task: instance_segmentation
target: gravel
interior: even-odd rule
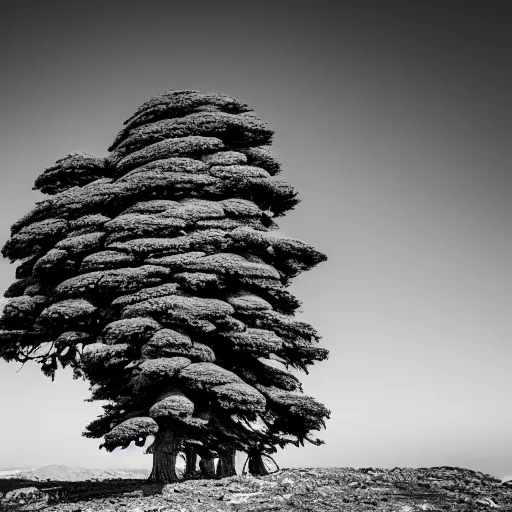
[[[75,495],[75,501],[64,501],[46,506],[44,510],[48,512],[95,512],[99,511],[142,512],[205,512],[238,511],[242,512],[285,511],[339,511],[350,512],[377,511],[381,512],[450,511],[482,511],[496,509],[503,512],[512,511],[512,485],[486,474],[461,468],[443,467],[413,469],[409,468],[379,469],[375,468],[323,468],[285,469],[264,477],[236,476],[218,480],[190,480],[164,486],[149,486],[140,481],[140,485],[128,491],[99,499],[81,500]]]

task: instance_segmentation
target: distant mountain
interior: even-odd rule
[[[0,470],[0,479],[9,479],[13,478],[30,480],[35,481],[88,481],[98,481],[110,479],[146,479],[149,475],[150,469],[93,469],[62,465],[51,465],[37,468],[12,469]]]
[[[20,478],[20,473],[30,472],[34,470],[35,468],[31,469],[23,468],[5,468],[7,469],[0,470],[0,478],[4,479],[5,478]]]

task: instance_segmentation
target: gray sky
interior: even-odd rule
[[[308,241],[329,256],[329,261],[297,278],[291,289],[303,302],[301,318],[318,328],[332,357],[302,378],[306,391],[333,410],[322,446],[287,450],[277,458],[282,466],[462,466],[502,476],[512,474],[511,341],[512,272],[511,198],[510,25],[512,15],[510,2],[464,1],[439,2],[375,1],[258,2],[250,5],[238,2],[90,2],[8,2],[0,23],[2,62],[0,134],[0,241],[5,243],[11,226],[43,196],[30,190],[37,175],[69,151],[85,151],[102,157],[126,118],[148,97],[176,87],[225,92],[247,103],[275,130],[274,154],[284,163],[282,178],[297,188],[303,203],[280,221],[281,233]],[[85,425],[101,413],[100,403],[86,403],[88,385],[61,371],[53,384],[36,366],[0,363],[0,467],[63,464],[91,467],[150,467],[151,459],[138,448],[109,454],[98,450],[99,441],[80,437]],[[0,291],[14,280],[14,265],[0,261]]]

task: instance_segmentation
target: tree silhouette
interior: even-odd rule
[[[303,392],[299,380],[285,369],[307,370],[309,365],[327,358],[328,352],[316,344],[321,338],[313,327],[293,317],[301,303],[286,289],[293,277],[325,260],[326,256],[303,241],[277,235],[275,218],[283,215],[299,202],[292,187],[274,177],[282,168],[268,150],[274,133],[242,103],[223,94],[173,90],[144,103],[126,122],[104,159],[76,152],[63,158],[37,178],[34,188],[48,195],[15,225],[1,253],[12,261],[20,261],[0,322],[0,356],[9,361],[37,360],[45,374],[53,378],[58,367],[72,366],[75,378],[84,377],[91,383],[91,400],[107,401],[103,415],[88,425],[84,436],[104,439],[103,445],[108,451],[134,443],[143,447],[148,436],[154,436],[151,482],[176,481],[175,463],[179,451],[186,453],[188,477],[194,474],[198,455],[203,476],[215,476],[214,457],[219,457],[217,476],[233,475],[236,449],[249,453],[249,470],[256,475],[265,473],[262,456],[288,444],[323,443],[310,434],[324,427],[330,411]]]

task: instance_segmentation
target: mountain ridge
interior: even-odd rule
[[[10,468],[4,469],[0,469],[0,479],[24,479],[34,481],[47,481],[45,480],[74,482],[81,481],[98,481],[110,479],[146,479],[149,475],[151,469],[131,468],[110,468],[106,469],[88,468],[78,466],[58,465],[49,465],[36,468],[18,468],[14,469]]]

